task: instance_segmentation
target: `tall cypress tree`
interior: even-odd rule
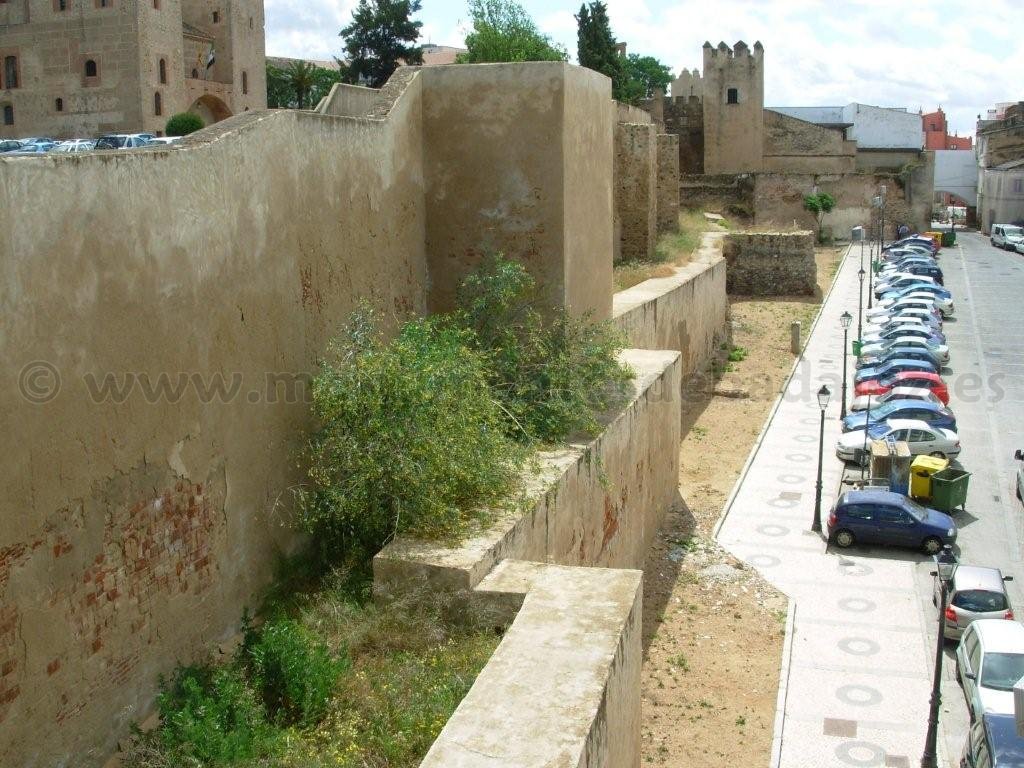
[[[617,50],[614,36],[611,30],[605,3],[597,0],[582,4],[576,19],[578,24],[578,60],[580,65],[601,73],[612,79],[614,97],[619,98],[622,90],[623,70],[622,61]]]
[[[364,82],[377,89],[385,84],[401,61],[409,65],[422,64],[422,47],[416,45],[422,25],[421,21],[413,21],[411,16],[421,10],[421,0],[361,0],[353,13],[353,21],[339,33],[345,40],[345,52],[349,63],[344,72],[344,81],[359,84]]]

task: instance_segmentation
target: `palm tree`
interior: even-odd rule
[[[305,109],[305,103],[316,82],[316,67],[312,62],[298,60],[292,62],[285,71],[285,75],[288,86],[295,94],[298,109]]]

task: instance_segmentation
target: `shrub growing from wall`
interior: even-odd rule
[[[185,136],[195,132],[204,128],[203,120],[197,115],[187,112],[177,114],[171,117],[168,121],[165,130],[167,136],[176,137]]]

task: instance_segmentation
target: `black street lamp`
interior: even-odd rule
[[[926,741],[920,764],[922,768],[938,768],[936,754],[937,731],[941,696],[941,681],[944,641],[945,610],[948,597],[948,590],[958,565],[958,561],[950,546],[946,545],[941,552],[935,556],[936,571],[931,573],[939,579],[941,590],[941,598],[938,604],[938,630],[934,670]]]
[[[849,312],[844,312],[839,319],[844,332],[843,341],[843,377],[842,382],[841,419],[845,418],[847,414],[846,404],[847,398],[847,360],[848,330],[852,323],[853,319]]]
[[[831,394],[827,387],[823,385],[817,394],[817,398],[821,413],[819,444],[819,451],[814,516],[812,524],[812,531],[821,533],[821,518],[822,475],[825,413]]]
[[[859,281],[858,314],[858,327],[857,338],[862,341],[863,301],[863,283],[866,274],[862,263],[858,273]]]

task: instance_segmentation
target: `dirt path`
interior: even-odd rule
[[[717,547],[710,535],[794,359],[789,350],[789,323],[800,319],[807,329],[838,266],[839,251],[828,250],[818,253],[819,296],[814,298],[756,300],[731,297],[733,345],[726,346],[707,374],[694,383],[684,401],[679,508],[669,514],[645,564],[644,625],[645,662],[642,674],[643,763],[720,768],[767,766],[769,760],[787,601],[752,570]]]

